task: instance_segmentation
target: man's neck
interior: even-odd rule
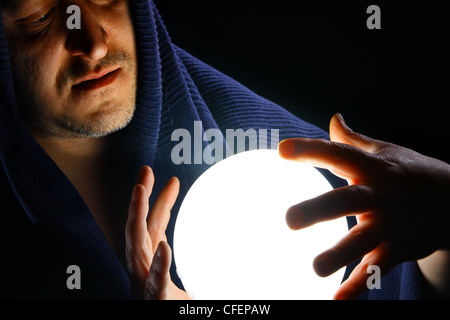
[[[124,262],[124,231],[128,206],[132,188],[129,181],[129,175],[116,144],[112,150],[110,138],[63,139],[53,138],[37,138],[36,140],[64,173],[75,187],[86,204],[103,231],[108,241],[121,261]]]
[[[92,183],[99,176],[107,151],[107,142],[106,138],[67,138],[47,137],[43,138],[37,137],[35,138],[44,150],[53,160],[69,179],[76,187],[85,185],[87,183]]]

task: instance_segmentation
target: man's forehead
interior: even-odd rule
[[[0,2],[2,5],[2,7],[11,12],[15,12],[20,10],[28,5],[38,5],[46,2],[55,1],[53,0],[0,0]]]
[[[1,7],[11,12],[15,12],[21,10],[19,9],[25,8],[28,6],[35,6],[45,4],[52,2],[56,3],[56,0],[0,0]],[[101,3],[111,3],[112,1],[99,0],[98,2]]]

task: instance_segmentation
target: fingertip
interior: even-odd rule
[[[170,181],[172,183],[179,187],[180,185],[180,180],[175,176],[171,178]]]
[[[314,259],[313,264],[313,268],[316,274],[321,277],[326,277],[333,273],[333,261],[328,253],[322,253]]]
[[[334,117],[338,120],[343,124],[345,124],[345,121],[343,115],[341,113],[337,113],[332,117]]]
[[[147,165],[143,165],[145,166],[142,166],[140,172],[143,176],[152,175],[153,175],[153,171],[151,167]]]
[[[347,296],[339,291],[334,295],[333,300],[349,300]]]
[[[338,290],[334,295],[333,300],[354,300],[358,299],[359,296],[364,293],[362,289],[361,293],[357,291],[355,291],[349,288],[347,281],[344,281],[341,285]]]
[[[332,120],[337,121],[345,128],[350,129],[347,125],[345,120],[342,114],[341,113],[337,113],[333,115]]]
[[[301,218],[301,214],[299,213],[297,208],[294,206],[287,210],[285,217],[286,223],[290,229],[294,230],[298,230],[302,228],[303,226],[303,222]]]
[[[154,181],[154,175],[153,171],[150,166],[146,165],[143,165],[140,170],[135,184],[142,184],[148,192],[148,196],[150,196],[153,187]]]
[[[169,245],[166,241],[162,240],[163,241],[160,241],[158,245],[158,249],[156,254],[158,255],[158,250],[160,251],[159,254],[162,255],[163,253],[167,253],[167,256],[171,257],[171,249]]]
[[[161,259],[161,258],[164,253],[164,241],[160,241],[155,252],[155,256],[156,258]]]
[[[330,126],[329,130],[330,132],[331,140],[334,141],[333,136],[335,136],[340,132],[338,131],[343,131],[347,133],[348,134],[353,133],[353,130],[349,128],[345,121],[341,113],[335,113],[330,121]]]
[[[180,182],[178,178],[176,177],[172,177],[168,182],[166,186],[166,190],[167,189],[169,193],[169,197],[168,199],[169,203],[171,203],[175,201],[178,196],[179,191],[180,187]],[[171,206],[173,205],[172,203]]]
[[[161,273],[165,273],[169,272],[171,261],[171,255],[172,255],[170,246],[167,242],[162,240],[163,241],[160,241],[154,254],[154,258],[155,264],[153,265],[159,269]]]
[[[144,166],[144,167],[146,171],[146,175],[148,178],[149,176],[151,180],[153,183],[155,176],[154,178],[154,173],[152,168],[149,166]]]
[[[336,120],[342,122],[344,122],[344,119],[341,113],[336,113],[332,116],[331,121],[332,121]]]
[[[295,148],[295,142],[291,139],[285,139],[278,144],[278,152],[282,158],[289,158],[290,156],[294,154]]]

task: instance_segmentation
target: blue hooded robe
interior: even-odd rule
[[[0,298],[130,299],[130,277],[107,241],[96,221],[75,188],[24,127],[16,112],[15,95],[12,73],[6,40],[0,15],[0,197],[0,241],[1,251],[0,274]],[[136,177],[142,165],[149,165],[155,172],[156,183],[150,205],[164,183],[176,175],[181,183],[180,194],[173,210],[167,233],[168,241],[172,244],[174,226],[178,210],[187,191],[199,175],[207,169],[207,164],[188,164],[174,165],[170,157],[171,151],[177,142],[170,138],[175,129],[184,128],[192,133],[194,121],[201,121],[203,130],[217,128],[223,132],[227,129],[279,129],[280,139],[294,137],[329,138],[323,130],[303,121],[279,106],[257,95],[237,82],[195,58],[172,43],[153,2],[148,0],[130,0],[138,51],[138,83],[135,115],[129,125],[117,134],[120,140],[129,146],[129,163]],[[382,289],[369,291],[361,298],[392,299],[414,299],[420,297],[419,275],[416,263],[411,262],[400,265],[382,279]],[[67,266],[77,264],[82,271],[82,290],[67,290]],[[345,182],[322,170],[334,187],[344,186]],[[174,260],[171,271],[172,278],[177,285],[182,285],[176,274]],[[355,220],[349,219],[349,227]]]

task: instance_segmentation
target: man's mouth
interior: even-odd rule
[[[93,73],[86,76],[77,82],[72,88],[76,90],[85,91],[95,90],[109,85],[116,79],[120,72],[122,68],[118,68],[113,70],[108,70],[102,71],[98,73]]]

